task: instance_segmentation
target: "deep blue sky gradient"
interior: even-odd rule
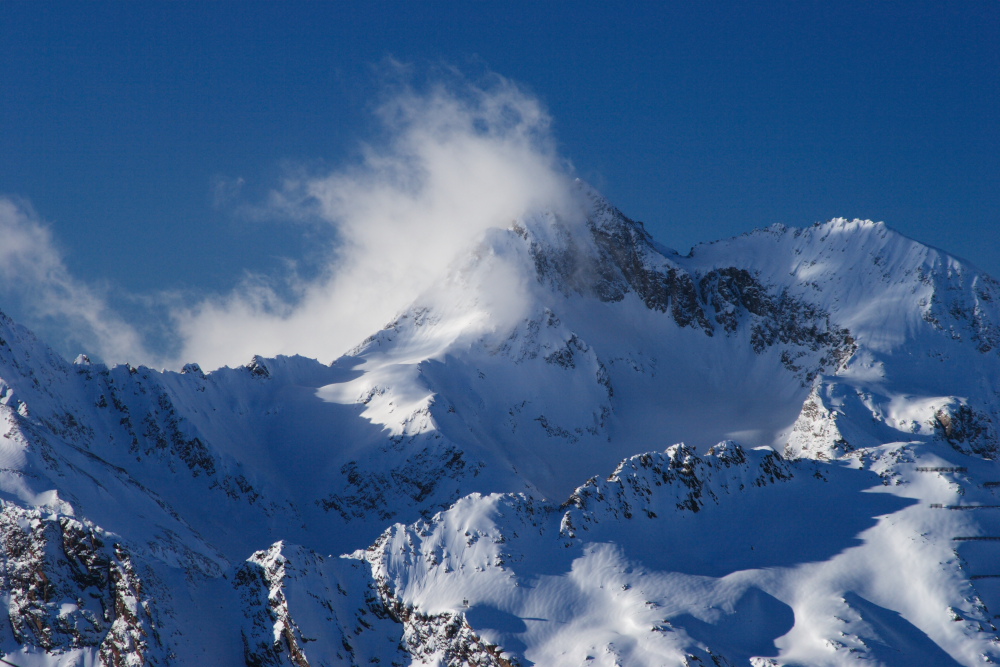
[[[247,220],[228,208],[212,206],[215,183],[243,177],[247,198],[262,197],[289,165],[336,166],[357,157],[358,141],[378,135],[370,112],[380,89],[376,67],[388,57],[423,68],[450,62],[474,76],[488,69],[514,80],[538,96],[552,113],[561,154],[629,216],[644,221],[660,242],[679,249],[778,222],[800,227],[836,216],[871,218],[1000,273],[1000,2],[773,2],[623,3],[581,2],[152,3],[0,3],[0,193],[26,198],[51,223],[72,270],[85,280],[110,282],[132,292],[176,288],[226,290],[245,270],[276,270],[282,256],[299,256],[311,243],[299,225]]]

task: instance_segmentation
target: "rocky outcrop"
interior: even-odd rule
[[[784,451],[786,458],[806,458],[830,460],[848,456],[862,456],[867,449],[888,443],[936,439],[946,442],[959,452],[988,459],[996,458],[1000,449],[996,418],[987,411],[974,408],[967,400],[954,397],[925,397],[918,404],[920,408],[907,410],[903,416],[893,417],[891,413],[891,399],[830,378],[817,378],[788,436]]]
[[[565,294],[574,293],[592,296],[606,302],[622,301],[629,293],[636,295],[649,309],[668,314],[678,326],[700,330],[707,336],[721,335],[732,336],[743,328],[748,332],[752,349],[758,354],[777,345],[789,347],[781,356],[781,362],[787,369],[800,376],[806,387],[818,373],[839,369],[857,351],[857,344],[849,330],[832,324],[829,313],[818,306],[793,296],[788,289],[766,285],[747,269],[734,266],[711,269],[702,273],[689,272],[670,256],[662,254],[641,224],[629,219],[605,201],[597,199],[587,225],[587,239],[557,220],[552,224],[563,227],[557,243],[535,239],[529,227],[515,226],[513,230],[527,242],[539,281],[545,281]],[[810,353],[818,353],[818,361],[812,358],[804,359]]]
[[[423,505],[429,511],[444,508],[458,497],[457,486],[467,475],[475,473],[476,466],[469,466],[465,454],[453,444],[434,434],[412,436],[400,436],[392,439],[375,458],[381,461],[349,461],[341,467],[342,482],[339,489],[315,501],[316,505],[328,512],[336,512],[346,521],[376,517],[381,521],[390,521],[404,507]]]
[[[285,583],[287,559],[282,553],[282,544],[278,543],[268,550],[255,553],[235,572],[234,585],[239,592],[243,611],[247,622],[242,631],[245,662],[250,667],[290,666],[295,667],[309,667],[310,663],[302,647],[306,640],[290,612],[285,592]]]
[[[434,664],[443,667],[519,667],[519,661],[500,647],[483,640],[470,625],[463,614],[447,612],[432,614],[423,613],[402,601],[383,578],[378,585],[380,599],[388,617],[402,624],[403,632],[401,646],[405,648],[411,658],[421,664]]]
[[[969,340],[981,354],[1000,354],[1000,322],[997,310],[1000,299],[1000,284],[994,278],[967,270],[959,264],[952,262],[934,272],[920,271],[918,277],[925,284],[933,287],[930,297],[924,302],[923,319],[936,329],[954,340]]]
[[[576,490],[564,505],[567,509],[562,519],[561,532],[565,538],[576,538],[580,529],[587,530],[590,525],[608,521],[613,522],[643,517],[652,519],[675,510],[698,512],[709,502],[717,505],[724,496],[738,493],[750,487],[760,487],[791,479],[793,475],[792,469],[775,451],[765,449],[748,452],[734,442],[728,441],[717,445],[701,456],[682,444],[672,446],[664,452],[648,453],[627,458],[607,479],[593,478]]]
[[[503,657],[499,648],[483,641],[459,613],[426,614],[401,601],[384,578],[373,580],[368,577],[368,565],[360,560],[326,559],[302,547],[279,542],[252,555],[234,574],[234,585],[239,593],[246,621],[242,630],[245,663],[250,667],[310,667],[414,662],[452,667],[514,667],[517,663]]]
[[[934,413],[931,423],[936,435],[947,442],[958,451],[991,459],[996,458],[1000,449],[1000,440],[994,420],[985,412],[977,411],[964,402],[954,399]]]
[[[279,542],[267,549],[256,552],[234,572],[232,579],[240,600],[244,621],[241,629],[245,663],[249,667],[335,667],[380,664],[405,664],[407,656],[401,621],[385,608],[380,594],[371,580],[368,565],[358,560],[323,556],[303,547]]]
[[[784,450],[784,455],[789,458],[810,458],[822,460],[835,459],[854,450],[855,446],[844,437],[840,425],[845,419],[844,413],[836,407],[829,405],[824,393],[825,386],[821,382],[816,382],[804,403],[800,413],[793,426]]]
[[[53,655],[77,651],[93,656],[109,667],[131,667],[167,664],[166,654],[161,643],[152,594],[128,548],[92,524],[64,515],[23,508],[0,500],[0,542],[3,546],[3,559],[0,563],[0,586],[8,593],[7,614],[15,641],[23,647],[33,647]]]

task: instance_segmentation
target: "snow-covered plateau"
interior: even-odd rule
[[[178,665],[287,666],[383,665],[572,666],[980,665],[1000,657],[1000,284],[963,261],[869,221],[837,219],[803,229],[776,226],[678,254],[657,243],[598,194],[578,183],[576,212],[537,212],[490,231],[448,266],[437,284],[381,330],[329,365],[303,357],[254,358],[246,366],[205,372],[194,363],[179,372],[66,360],[5,315],[0,317],[0,648],[3,662],[21,667]]]

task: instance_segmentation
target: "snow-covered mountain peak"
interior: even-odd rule
[[[206,373],[194,363],[176,373],[64,360],[24,329],[0,315],[0,598],[12,621],[0,627],[0,648],[16,664],[176,664],[319,665],[350,664],[477,665],[920,664],[972,664],[1000,658],[991,611],[1000,611],[994,553],[1000,444],[1000,288],[968,264],[869,221],[838,219],[803,229],[779,226],[695,248],[687,257],[666,249],[586,184],[578,183],[574,207],[532,212],[485,233],[395,320],[329,366],[303,357],[252,358],[246,365]]]
[[[916,242],[877,221],[838,218],[802,229],[777,225],[738,237],[695,247],[691,255],[702,268],[730,265],[734,256],[765,283],[785,285],[789,292],[822,306],[867,346],[885,353],[925,335],[936,333],[969,340],[985,351],[1000,346],[1000,318],[997,303],[1000,298],[1000,284],[967,263],[933,247]]]

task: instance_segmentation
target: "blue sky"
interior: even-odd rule
[[[196,295],[231,290],[250,270],[264,275],[287,270],[289,258],[308,272],[312,250],[329,241],[322,229],[291,220],[261,203],[291,174],[333,172],[360,161],[362,141],[378,145],[388,132],[373,115],[398,71],[389,61],[410,65],[415,80],[430,80],[451,66],[473,82],[495,73],[515,83],[549,111],[557,155],[631,217],[642,220],[660,241],[683,252],[692,245],[778,222],[800,227],[836,216],[872,218],[971,261],[1000,277],[1000,2],[967,2],[611,3],[585,2],[256,3],[0,3],[0,193],[32,208],[31,216],[47,225],[68,273],[131,313],[146,294]],[[20,304],[9,300],[1,308],[19,316]]]

